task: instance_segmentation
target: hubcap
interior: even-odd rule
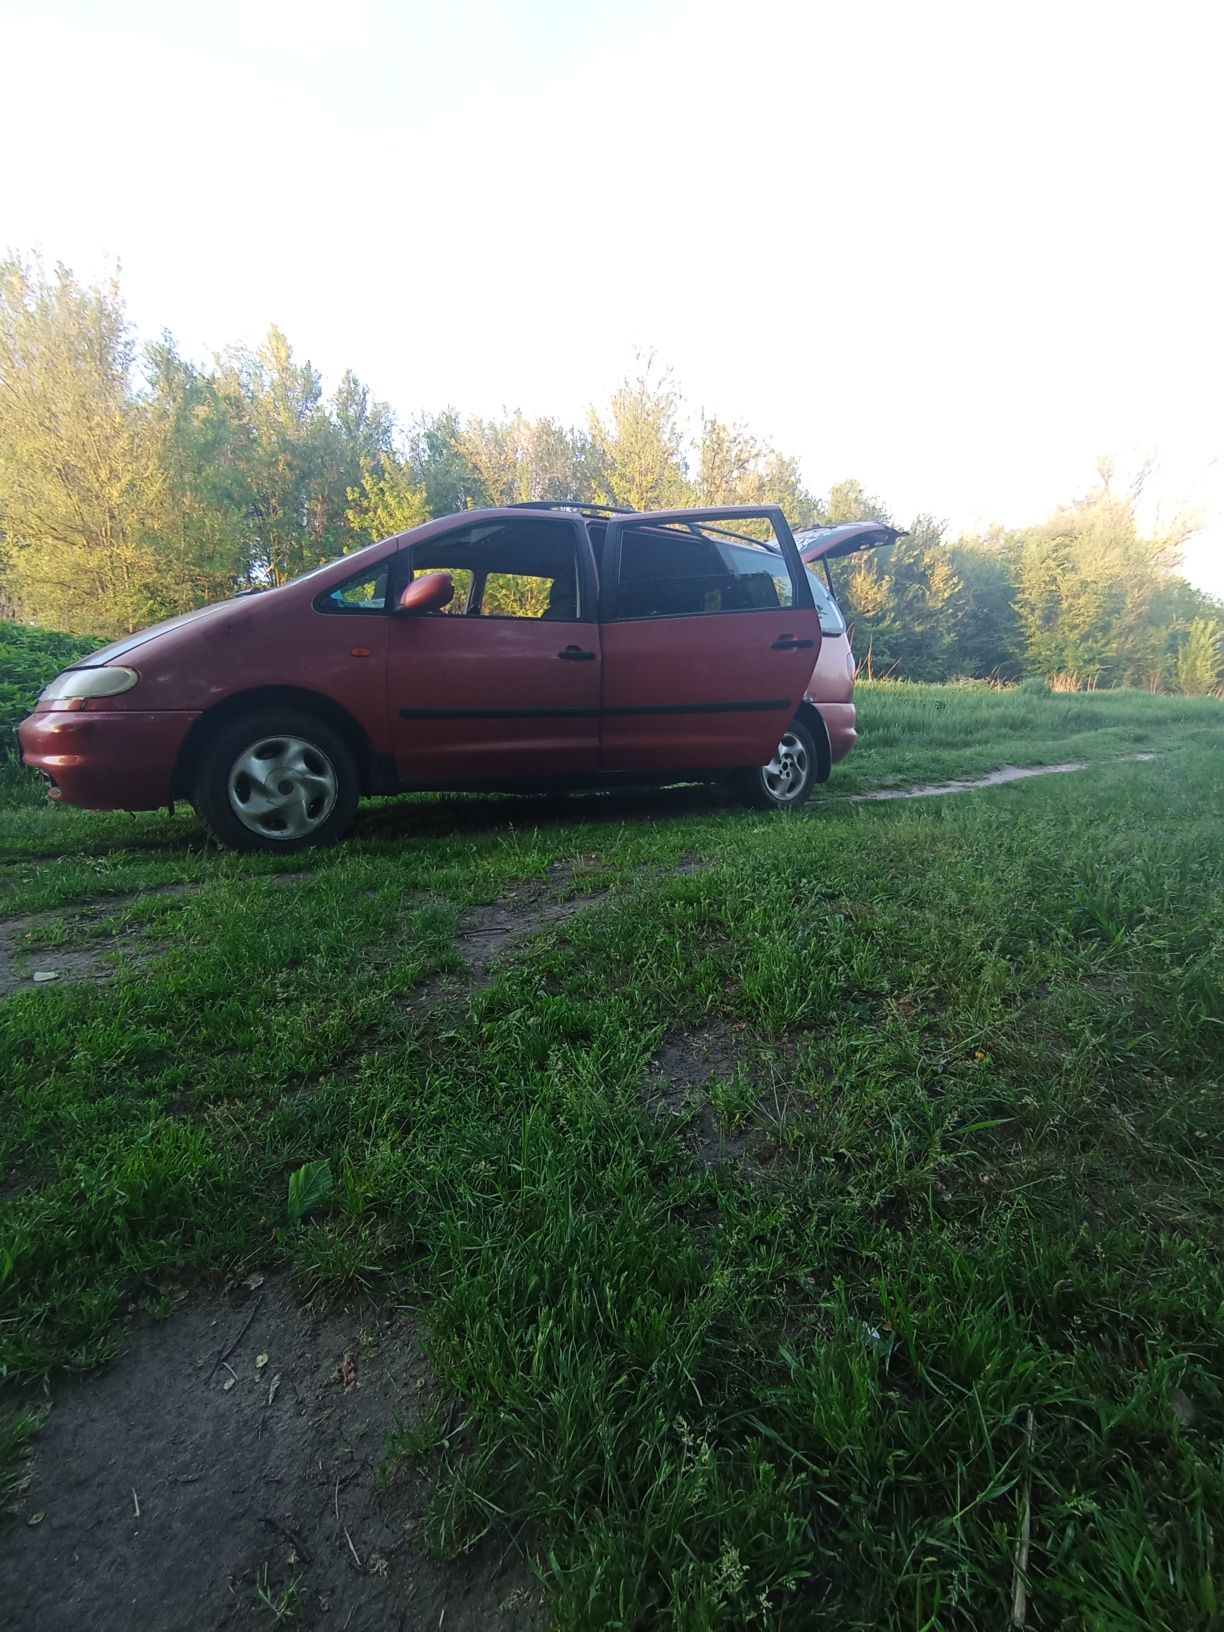
[[[786,732],[770,762],[762,768],[761,774],[765,787],[772,797],[781,803],[792,801],[801,794],[807,783],[809,772],[809,756],[805,744],[794,732]]]
[[[337,797],[337,776],[331,761],[315,744],[292,736],[262,738],[238,755],[227,779],[230,805],[243,825],[260,836],[286,841],[302,838],[319,828],[332,812]]]

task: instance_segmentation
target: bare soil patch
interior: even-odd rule
[[[939,784],[931,784],[905,789],[882,787],[870,792],[849,796],[847,802],[876,802],[890,800],[928,798],[967,792],[1040,776],[1074,773],[1090,768],[1090,762],[1070,762],[1058,764],[1029,767],[1004,766],[980,778],[951,781]],[[1150,762],[1159,756],[1144,751],[1097,763],[1127,763]]]
[[[0,919],[0,998],[16,990],[39,990],[81,981],[103,982],[112,979],[122,970],[143,967],[163,948],[149,940],[145,928],[137,927],[107,936],[93,936],[92,927],[139,901],[167,897],[180,898],[196,894],[206,886],[201,882],[155,885],[136,891],[90,896],[77,903],[42,912]],[[40,933],[68,921],[79,925],[84,933],[79,943],[62,942],[39,948]],[[290,887],[309,874],[297,872],[261,875],[277,887]],[[36,981],[36,971],[45,978]]]
[[[63,921],[61,913],[45,913],[0,921],[0,997],[22,989],[40,990],[67,983],[85,981],[102,982],[112,979],[122,967],[135,968],[148,963],[157,950],[142,931],[134,930],[97,938],[87,938],[78,944],[62,943],[42,948],[38,947],[38,932]]]
[[[416,1424],[429,1404],[429,1372],[415,1329],[401,1317],[372,1308],[317,1316],[299,1307],[286,1284],[273,1283],[228,1297],[193,1300],[166,1320],[133,1319],[125,1354],[98,1374],[56,1380],[49,1420],[34,1442],[33,1475],[13,1514],[0,1520],[0,1601],[12,1632],[116,1632],[142,1626],[165,1632],[201,1632],[275,1624],[267,1600],[292,1604],[291,1626],[381,1632],[396,1628],[517,1629],[538,1624],[539,1596],[524,1565],[492,1550],[450,1566],[429,1558],[421,1540],[421,1490],[403,1481],[377,1489],[385,1436],[397,1418]]]
[[[751,1178],[760,1178],[779,1153],[779,1135],[799,1107],[792,1094],[778,1095],[746,1061],[746,1039],[740,1030],[723,1022],[711,1022],[694,1030],[669,1034],[651,1058],[645,1085],[646,1100],[660,1113],[681,1122],[683,1139],[697,1160],[708,1167],[730,1162]]]
[[[470,908],[459,925],[454,943],[467,968],[464,975],[444,974],[431,977],[413,991],[404,1006],[410,1009],[420,1009],[443,993],[469,992],[491,983],[496,964],[515,944],[565,922],[602,903],[609,893],[604,887],[586,894],[565,895],[557,893],[580,882],[583,873],[598,871],[598,867],[581,861],[553,862],[545,880],[524,881],[491,904]]]
[[[493,963],[517,940],[530,937],[567,921],[601,903],[608,893],[604,888],[589,894],[559,897],[553,892],[574,881],[575,871],[571,863],[553,863],[546,883],[527,883],[489,905],[472,909],[461,923],[456,939],[456,947],[471,970],[473,982],[478,986],[487,983]]]

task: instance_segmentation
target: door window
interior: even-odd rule
[[[793,605],[793,589],[787,567],[777,550],[748,538],[735,538],[718,529],[627,526],[622,534],[615,611],[617,620],[723,614],[728,612],[775,610]]]
[[[411,557],[412,576],[439,571],[449,572],[455,581],[456,597],[448,607],[432,615],[570,621],[575,621],[583,615],[576,551],[576,532],[571,522],[540,518],[480,523],[415,547]]]
[[[427,614],[429,616],[464,616],[467,612],[472,598],[473,574],[471,569],[447,563],[435,558],[438,552],[424,548],[419,558],[413,561],[411,577],[418,577],[431,573],[444,571],[450,573],[454,587],[454,597],[450,603]]]

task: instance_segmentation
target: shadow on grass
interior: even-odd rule
[[[574,794],[522,795],[423,795],[377,801],[361,807],[352,837],[358,843],[388,843],[420,838],[457,837],[492,831],[663,821],[685,821],[697,815],[722,813],[742,808],[729,793],[717,786],[685,785],[660,789],[650,788]]]

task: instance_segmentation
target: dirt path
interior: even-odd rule
[[[162,1632],[222,1632],[278,1624],[372,1632],[445,1627],[447,1632],[513,1631],[541,1625],[542,1597],[523,1559],[490,1546],[447,1566],[428,1556],[423,1537],[425,1477],[380,1481],[387,1433],[398,1423],[417,1425],[433,1403],[432,1374],[415,1324],[371,1305],[319,1315],[300,1306],[286,1278],[254,1278],[218,1295],[193,1296],[163,1321],[132,1315],[120,1357],[94,1374],[53,1378],[48,1421],[33,1439],[30,1482],[0,1521],[0,1619],[7,1632],[123,1632],[143,1626]],[[419,1010],[488,984],[519,944],[602,905],[609,895],[600,856],[553,862],[544,878],[518,883],[492,904],[469,910],[455,935],[463,970],[425,982],[413,996]],[[18,945],[57,919],[50,913],[10,921],[0,939],[0,990],[31,978],[14,967]],[[65,979],[105,978],[112,971],[92,951],[71,966],[63,951],[38,955]],[[672,872],[686,877],[711,863],[687,857]],[[113,936],[99,948],[132,954]]]
[[[447,1567],[428,1557],[421,1532],[422,1491],[402,1483],[379,1489],[385,1435],[397,1419],[416,1424],[430,1403],[429,1369],[416,1332],[402,1317],[370,1307],[318,1317],[299,1307],[286,1284],[275,1282],[189,1303],[167,1320],[133,1319],[123,1356],[97,1374],[57,1379],[49,1421],[36,1440],[32,1482],[0,1534],[0,1601],[11,1632],[119,1632],[142,1626],[165,1632],[209,1632],[273,1624],[277,1606],[294,1611],[287,1625],[367,1632],[445,1625],[449,1632],[526,1627],[536,1623],[539,1597],[524,1566],[490,1552]]]
[[[962,793],[1041,776],[1079,772],[1090,768],[1094,764],[1118,764],[1153,761],[1159,756],[1154,753],[1135,753],[1104,761],[1067,763],[1029,767],[1004,766],[977,779],[959,780],[904,789],[880,789],[866,793],[848,796],[847,802],[873,802],[934,797]]]

